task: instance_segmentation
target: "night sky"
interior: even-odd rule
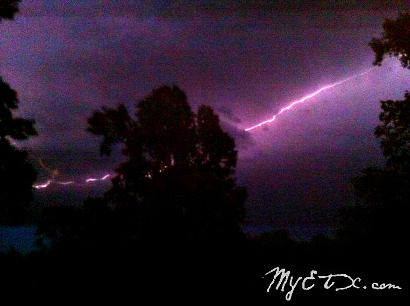
[[[22,0],[20,13],[14,21],[1,23],[0,50],[0,74],[18,93],[20,100],[18,115],[35,119],[39,136],[17,145],[29,151],[39,173],[39,183],[46,181],[49,175],[36,161],[39,156],[48,167],[59,170],[57,180],[83,182],[88,176],[100,177],[113,171],[120,158],[116,153],[111,157],[99,157],[99,138],[88,133],[86,120],[94,110],[104,106],[113,107],[123,102],[133,113],[135,103],[161,84],[175,84],[185,91],[193,108],[203,104],[211,105],[218,113],[224,128],[235,138],[239,151],[237,177],[239,185],[248,186],[247,229],[311,227],[336,227],[335,215],[339,206],[354,202],[350,179],[365,167],[384,163],[378,143],[373,134],[380,111],[380,100],[402,99],[405,89],[410,90],[410,72],[400,67],[398,60],[390,60],[367,74],[324,92],[283,114],[273,123],[249,132],[243,129],[270,118],[281,108],[324,86],[363,72],[372,67],[374,56],[367,42],[380,34],[385,17],[396,18],[399,8],[410,7],[407,1],[369,1],[184,1],[162,1],[161,5],[151,1],[103,1],[80,1]],[[34,205],[79,205],[87,195],[99,195],[110,186],[109,181],[79,186],[54,186],[35,192]]]

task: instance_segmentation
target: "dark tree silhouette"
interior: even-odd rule
[[[399,59],[403,67],[410,69],[410,12],[403,12],[396,20],[387,19],[384,21],[383,26],[382,38],[373,38],[369,45],[373,50],[375,54],[375,58],[374,65],[380,66],[383,60],[385,55],[393,56]]]
[[[2,19],[13,19],[16,13],[18,13],[19,9],[18,6],[20,2],[20,0],[0,0],[0,21],[1,23]]]
[[[382,124],[377,127],[375,131],[376,136],[381,139],[381,145],[383,153],[387,160],[387,168],[394,170],[401,174],[410,174],[410,93],[406,91],[404,100],[392,101],[393,100],[381,101],[382,112],[380,115],[380,119]]]
[[[203,240],[238,236],[241,232],[240,225],[244,217],[244,203],[246,196],[246,189],[237,186],[234,175],[237,159],[234,140],[220,128],[218,117],[209,106],[200,106],[196,115],[188,103],[185,93],[176,86],[163,86],[152,91],[150,95],[137,104],[136,119],[131,118],[123,104],[113,109],[104,108],[96,112],[88,119],[90,132],[104,137],[100,148],[102,154],[110,154],[113,144],[120,143],[124,144],[122,152],[128,159],[116,169],[117,175],[113,180],[113,187],[105,194],[111,205],[125,211],[130,215],[135,215],[133,227],[137,235],[148,237],[152,235],[166,239]]]
[[[18,107],[18,100],[16,92],[6,83],[0,78],[0,223],[10,223],[14,224],[20,222],[23,216],[24,208],[32,198],[32,185],[36,178],[36,173],[32,166],[27,162],[27,152],[17,149],[10,144],[10,139],[21,140],[27,139],[28,137],[36,135],[36,131],[34,127],[34,121],[21,118],[14,118],[13,113]]]
[[[386,158],[386,167],[382,169],[378,168],[367,168],[363,170],[361,175],[352,179],[356,197],[358,202],[355,208],[344,208],[342,214],[342,223],[353,231],[349,236],[359,239],[365,237],[369,240],[369,237],[381,239],[385,237],[391,241],[393,236],[401,236],[404,232],[405,219],[407,208],[410,201],[410,96],[407,91],[404,100],[394,101],[381,101],[382,109],[380,116],[382,124],[375,128],[375,135],[381,139],[381,147]]]
[[[386,160],[386,168],[367,168],[363,170],[361,175],[352,179],[358,206],[350,207],[343,207],[341,213],[341,222],[344,227],[343,235],[355,240],[362,239],[381,241],[385,243],[393,243],[403,238],[405,219],[407,207],[410,202],[410,93],[406,92],[403,100],[393,101],[394,100],[381,101],[381,107],[382,111],[379,117],[381,124],[375,128],[375,136],[381,140],[381,147]],[[396,57],[401,61],[403,68],[410,68],[410,16],[408,12],[402,14],[395,20],[386,19],[383,25],[382,39],[374,39],[370,42],[370,46],[373,50],[376,58],[374,65],[381,65],[385,53]]]
[[[379,117],[381,124],[375,128],[375,136],[381,140],[381,148],[386,159],[386,166],[382,168],[369,167],[363,170],[362,174],[352,179],[356,200],[355,205],[347,205],[341,208],[339,214],[340,228],[337,234],[338,239],[336,246],[337,253],[344,259],[352,254],[361,254],[353,257],[352,265],[365,270],[371,276],[377,265],[377,277],[395,278],[395,282],[405,284],[408,278],[403,269],[407,262],[407,256],[405,248],[408,237],[408,206],[410,201],[410,94],[406,92],[403,100],[396,101],[390,100],[381,102],[381,113]],[[384,32],[382,40],[373,39],[369,44],[375,53],[376,59],[373,65],[381,65],[385,53],[398,58],[404,68],[410,68],[409,56],[410,28],[410,15],[406,13],[400,15],[395,21],[386,20],[383,25]],[[379,265],[382,257],[384,265]],[[365,259],[359,262],[358,257]]]

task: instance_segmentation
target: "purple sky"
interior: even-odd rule
[[[372,37],[379,36],[384,18],[397,16],[397,9],[383,1],[371,1],[367,4],[343,7],[340,1],[321,1],[322,6],[315,6],[316,1],[286,1],[250,1],[240,5],[233,1],[181,1],[157,5],[153,2],[136,6],[133,1],[76,1],[69,5],[61,1],[23,0],[20,13],[14,21],[1,23],[0,52],[0,74],[18,93],[21,101],[19,115],[35,118],[40,136],[19,145],[42,157],[49,167],[59,169],[61,180],[81,180],[90,175],[98,176],[113,170],[117,158],[98,158],[98,140],[86,132],[86,120],[96,108],[124,103],[132,110],[137,101],[162,84],[178,84],[186,93],[194,109],[201,104],[211,105],[218,111],[225,127],[236,139],[239,148],[238,181],[248,187],[249,197],[247,204],[248,223],[278,226],[316,224],[333,226],[337,207],[353,200],[349,179],[364,167],[384,163],[373,131],[378,122],[379,101],[383,99],[402,99],[405,89],[410,89],[410,73],[391,60],[366,75],[324,92],[278,117],[275,123],[248,133],[243,129],[271,117],[282,107],[324,86],[372,68],[373,54],[368,44]],[[58,186],[65,189],[63,198],[56,189],[44,190],[36,197],[39,202],[69,202],[78,195],[85,196],[90,190]],[[46,173],[41,173],[40,178],[46,179]]]

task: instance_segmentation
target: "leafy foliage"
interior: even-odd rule
[[[394,171],[383,169],[370,167],[363,170],[362,175],[356,177],[351,180],[355,188],[355,194],[360,204],[373,206],[386,205],[393,207],[404,206],[410,198],[410,182],[405,175],[401,175]]]
[[[404,100],[394,101],[390,100],[381,102],[382,111],[380,115],[381,124],[375,130],[375,135],[381,139],[381,145],[386,161],[386,169],[368,168],[363,170],[362,175],[355,177],[352,181],[358,202],[356,207],[343,209],[341,223],[353,230],[352,238],[356,239],[373,237],[381,240],[383,236],[388,236],[388,240],[393,241],[393,236],[401,236],[404,232],[404,227],[407,208],[410,201],[410,95],[407,91]]]
[[[34,127],[34,120],[29,120],[21,118],[14,118],[12,112],[18,109],[18,102],[17,93],[5,82],[4,82],[0,76],[0,142],[7,141],[7,138],[10,137],[17,140],[24,140],[32,136],[37,135],[36,131]]]
[[[89,119],[89,132],[103,137],[100,149],[102,154],[110,154],[114,144],[123,143],[123,153],[128,159],[116,169],[117,175],[113,180],[113,187],[107,192],[106,197],[113,206],[120,210],[124,210],[135,215],[134,228],[139,228],[136,235],[163,237],[168,239],[172,237],[192,240],[234,236],[240,234],[240,225],[244,217],[244,203],[246,196],[246,189],[236,186],[234,175],[237,159],[234,140],[220,128],[218,117],[209,106],[200,106],[196,115],[192,110],[183,91],[176,87],[163,86],[152,91],[150,95],[138,103],[134,120],[123,105],[113,109],[104,108],[100,111],[96,111]]]
[[[374,65],[378,65],[380,66],[386,54],[399,58],[403,67],[410,69],[410,12],[406,12],[401,14],[396,20],[386,19],[383,24],[383,29],[382,38],[373,38],[369,45],[373,50],[375,54],[375,58]]]
[[[386,160],[386,165],[384,169],[370,167],[363,170],[361,175],[352,179],[357,202],[355,206],[348,206],[341,208],[340,221],[344,228],[338,233],[343,237],[355,241],[372,243],[397,248],[404,237],[404,226],[410,200],[410,94],[407,90],[404,96],[404,100],[392,101],[394,100],[381,101],[381,107],[382,111],[379,117],[381,124],[375,128],[375,136],[381,140],[381,147]],[[385,54],[399,58],[404,68],[410,68],[410,13],[402,13],[396,20],[386,19],[383,25],[382,39],[373,39],[369,44],[375,54],[375,65],[381,65]]]
[[[14,148],[10,143],[10,139],[23,140],[28,138],[37,134],[34,125],[34,121],[21,118],[14,118],[13,113],[18,107],[18,100],[16,92],[6,83],[0,77],[0,223],[9,223],[13,224],[21,222],[23,215],[25,205],[31,200],[32,194],[32,185],[36,178],[36,173],[32,166],[27,162],[27,152]]]
[[[0,0],[0,21],[1,23],[2,19],[13,19],[16,13],[18,13],[19,9],[18,7],[20,0]]]
[[[387,167],[396,171],[402,174],[406,173],[410,175],[410,93],[406,91],[404,100],[392,101],[394,100],[382,101],[381,102],[382,113],[380,115],[380,119],[382,124],[377,127],[375,131],[376,136],[381,139],[381,146],[384,154],[387,159]]]

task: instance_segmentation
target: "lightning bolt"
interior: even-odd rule
[[[324,91],[342,84],[351,80],[355,78],[357,78],[366,74],[378,67],[374,67],[369,69],[364,72],[350,77],[330,85],[325,86],[314,92],[306,96],[299,100],[295,101],[291,103],[287,106],[283,108],[276,114],[270,119],[267,120],[250,127],[245,129],[245,131],[250,131],[256,128],[260,127],[264,125],[272,122],[276,120],[277,116],[278,116],[284,112],[290,110],[294,106],[297,104],[302,103],[311,98],[319,94]]]
[[[104,181],[106,180],[114,174],[105,174],[103,177],[99,178],[88,178],[81,182],[76,183],[75,181],[58,181],[53,179],[46,182],[42,184],[34,185],[33,184],[33,188],[38,189],[43,189],[48,187],[52,184],[65,185],[73,185],[71,184],[82,185],[87,184],[91,182],[100,181]]]
[[[46,183],[37,185],[33,185],[33,188],[37,189],[41,189],[46,188],[50,185],[52,181],[50,180],[49,179]]]
[[[59,173],[57,169],[53,169],[48,167],[45,165],[40,157],[38,157],[38,162],[41,167],[46,171],[51,174],[51,178],[44,183],[42,184],[33,185],[33,188],[38,189],[43,189],[48,187],[52,184],[65,185],[82,185],[90,183],[90,182],[103,181],[107,180],[113,174],[107,174],[100,178],[88,178],[83,182],[76,183],[75,181],[61,181],[55,180],[55,178]]]
[[[87,183],[97,181],[103,181],[107,179],[109,176],[110,178],[110,174],[107,174],[102,177],[98,179],[99,178],[89,178],[84,181]]]
[[[245,129],[245,131],[250,131],[256,128],[260,127],[264,125],[272,122],[276,120],[277,116],[281,115],[282,113],[291,109],[297,104],[302,103],[311,98],[319,94],[324,91],[340,85],[349,81],[355,78],[368,74],[372,70],[378,67],[373,67],[360,74],[354,75],[350,77],[335,83],[327,85],[308,95],[304,97],[299,100],[292,102],[287,106],[283,108],[270,119],[259,123],[255,125]],[[86,179],[81,183],[77,183],[73,181],[58,181],[54,179],[58,174],[58,170],[54,170],[45,166],[39,157],[39,163],[45,170],[51,174],[52,178],[44,183],[42,184],[34,185],[33,188],[38,189],[43,189],[48,187],[52,184],[66,185],[70,185],[74,184],[78,185],[82,185],[98,181],[105,181],[114,174],[107,174],[100,178],[95,178],[91,177]],[[161,173],[163,170],[160,170]]]

